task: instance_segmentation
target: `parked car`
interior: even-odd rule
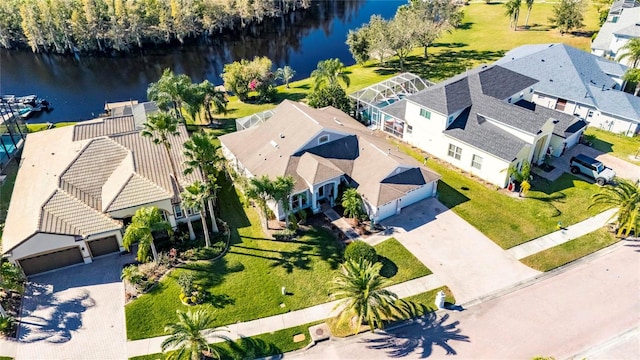
[[[607,167],[601,162],[595,159],[582,154],[578,154],[570,159],[570,167],[571,173],[576,174],[580,173],[592,178],[595,179],[596,183],[601,186],[613,180],[616,175],[615,171]]]

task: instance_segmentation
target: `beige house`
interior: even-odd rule
[[[144,206],[157,206],[173,226],[186,219],[179,205],[178,187],[171,173],[171,166],[163,147],[140,135],[140,130],[147,113],[157,110],[153,103],[143,103],[118,109],[118,116],[79,123],[74,126],[58,128],[28,135],[21,160],[2,238],[2,252],[11,262],[17,264],[29,275],[79,263],[90,263],[95,257],[123,250],[122,241],[123,221],[133,216],[136,210]],[[180,125],[179,135],[171,138],[173,155],[179,168],[178,181],[182,184],[188,184],[199,178],[198,174],[185,177],[182,173],[184,159],[181,145],[189,138],[186,129]]]
[[[296,182],[290,207],[295,211],[308,208],[315,213],[319,212],[324,204],[332,206],[338,202],[338,187],[342,183],[356,188],[364,200],[366,211],[371,219],[378,221],[401,212],[402,208],[436,194],[437,182],[440,176],[397,149],[381,138],[374,136],[370,130],[343,112],[332,107],[314,109],[302,104],[286,100],[277,107],[269,112],[269,116],[255,116],[263,120],[254,122],[246,129],[220,137],[223,153],[238,173],[249,178],[265,175],[273,179],[279,176],[292,176]],[[272,203],[271,207],[281,220],[285,215],[278,204]]]

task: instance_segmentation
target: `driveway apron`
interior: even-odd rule
[[[132,256],[121,256],[117,254],[95,259],[92,264],[76,266],[32,277],[27,286],[22,309],[17,352],[16,359],[126,359],[126,334],[124,310],[124,289],[119,277],[121,272],[122,264],[133,261]]]
[[[536,276],[539,272],[525,266],[452,211],[435,199],[427,199],[403,209],[400,214],[381,222],[386,226],[392,226],[399,230],[394,236],[423,263],[432,270],[437,277],[453,291],[458,304],[463,304]]]

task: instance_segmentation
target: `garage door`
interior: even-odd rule
[[[95,257],[120,251],[116,236],[111,236],[113,237],[109,237],[91,241],[87,242],[92,255],[92,257]]]
[[[78,246],[57,251],[18,260],[19,263],[26,275],[31,275],[59,268],[80,263],[83,263],[83,258]]]

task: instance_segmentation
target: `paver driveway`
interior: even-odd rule
[[[77,266],[33,277],[27,287],[23,303],[16,358],[21,360],[37,359],[126,359],[126,334],[124,310],[124,289],[119,277],[122,264],[133,261],[133,257],[116,254],[97,259],[91,264]]]
[[[441,203],[435,199],[427,199],[401,210],[401,214],[383,221],[382,225],[395,227],[406,231],[394,235],[401,243],[429,268],[453,291],[457,302],[461,304],[536,276],[540,273],[522,264],[479,231]]]

